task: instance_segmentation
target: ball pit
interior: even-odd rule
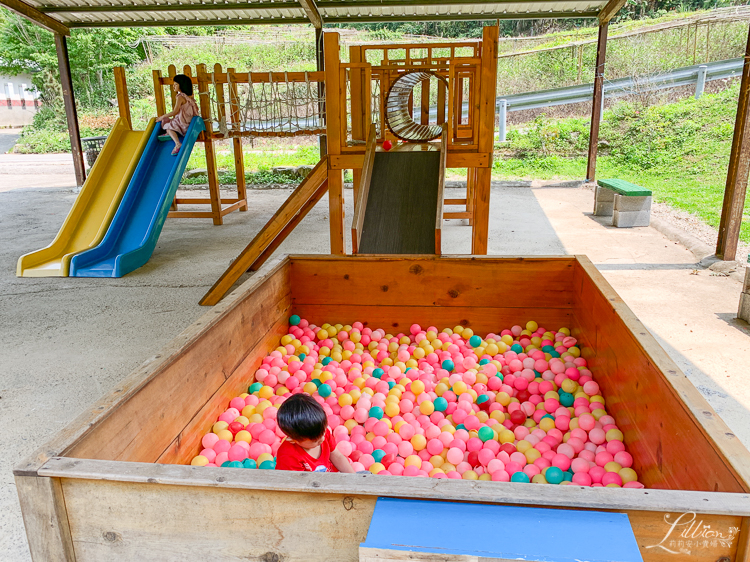
[[[391,334],[382,329],[372,329],[361,323],[316,326],[294,314],[278,347],[264,358],[245,394],[233,398],[201,442],[202,450],[190,461],[192,466],[275,469],[275,455],[284,436],[275,422],[276,410],[289,395],[304,392],[312,395],[324,408],[339,451],[347,457],[356,471],[368,470],[374,474],[602,487],[642,487],[623,442],[623,434],[606,410],[606,402],[569,329],[549,330],[532,321],[481,337],[463,326],[442,329],[412,324],[408,333]]]

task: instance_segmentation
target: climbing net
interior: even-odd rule
[[[224,136],[288,136],[321,134],[325,132],[324,93],[317,80],[310,79],[309,73],[305,72],[303,81],[289,79],[288,73],[284,73],[284,79],[280,80],[271,73],[262,76],[260,81],[258,74],[248,73],[248,81],[236,81],[236,74],[227,73],[227,87],[223,96],[217,95],[218,89],[224,88],[224,84],[217,83],[214,76],[209,92],[216,129]],[[237,95],[230,95],[234,91]]]

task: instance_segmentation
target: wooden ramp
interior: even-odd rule
[[[293,192],[250,243],[232,263],[200,301],[199,305],[212,306],[218,303],[246,271],[255,271],[267,260],[292,231],[321,199],[328,189],[328,157],[323,158]]]
[[[447,142],[447,128],[443,128],[441,143],[408,143],[388,152],[377,150],[374,126],[370,132],[352,224],[352,248],[354,254],[441,254],[441,233],[443,214],[443,200]]]
[[[446,562],[509,562],[518,560],[530,562],[643,562],[627,514],[621,513],[552,509],[469,503],[382,498],[377,500],[365,543],[360,545],[359,562],[402,562],[413,561]]]

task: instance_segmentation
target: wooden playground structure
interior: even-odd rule
[[[381,146],[384,141],[405,142],[390,125],[389,91],[405,75],[420,70],[425,78],[419,82],[419,111],[414,111],[413,92],[399,109],[400,125],[431,126],[446,131],[444,167],[468,169],[466,197],[441,200],[442,204],[460,209],[441,213],[441,219],[468,219],[472,229],[472,254],[486,254],[489,228],[489,204],[495,110],[498,27],[484,27],[482,40],[454,43],[374,45],[350,46],[348,63],[341,61],[338,32],[323,33],[325,71],[305,72],[241,73],[216,65],[210,73],[204,64],[182,70],[193,79],[206,131],[200,139],[205,147],[210,199],[176,198],[169,217],[212,218],[215,224],[222,224],[222,217],[231,211],[248,209],[242,153],[242,140],[251,137],[314,135],[325,135],[326,154],[200,302],[209,306],[219,301],[246,270],[257,270],[327,191],[329,195],[330,242],[332,255],[345,255],[344,170],[353,169],[355,202],[360,186],[366,157],[368,134],[374,124],[374,142]],[[237,198],[221,199],[214,141],[232,138],[237,184]],[[171,85],[177,69],[170,66],[167,77],[154,70],[155,97],[158,114],[167,113],[164,87]],[[210,211],[180,211],[180,204],[209,204]]]

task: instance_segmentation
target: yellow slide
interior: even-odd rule
[[[145,131],[131,131],[122,119],[118,119],[114,126],[58,234],[49,246],[40,250],[21,256],[17,264],[17,277],[28,277],[68,276],[70,261],[73,255],[98,245],[106,233],[137,165],[155,124],[154,118],[150,121]]]

